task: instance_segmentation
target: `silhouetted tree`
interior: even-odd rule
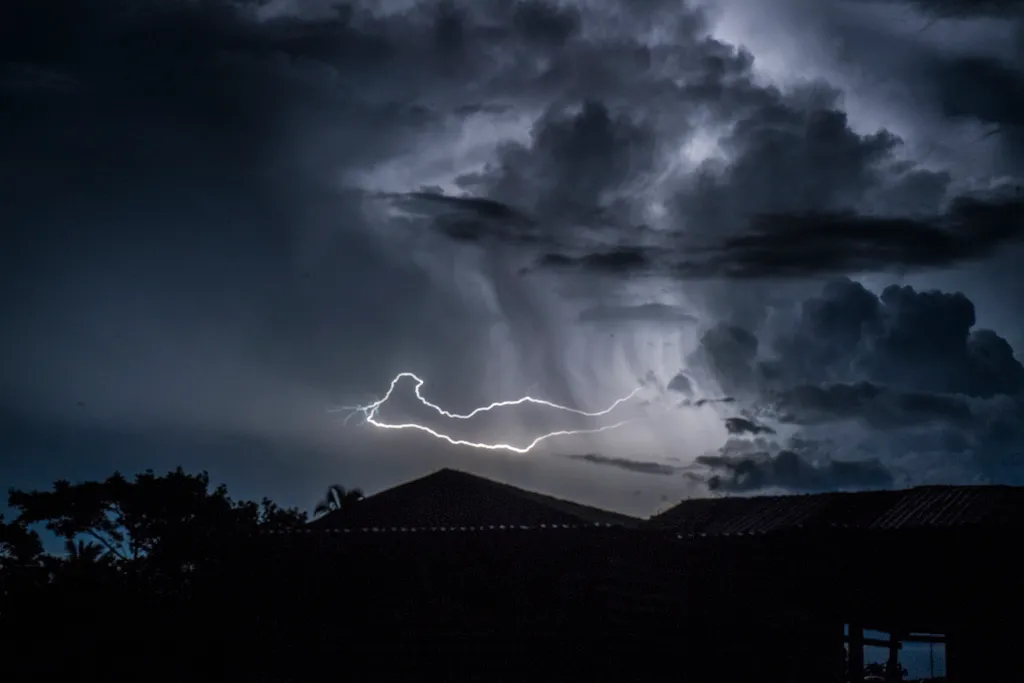
[[[105,550],[99,545],[94,543],[82,541],[75,542],[68,540],[65,544],[68,561],[84,564],[97,564],[104,558]]]
[[[298,527],[308,522],[308,516],[306,512],[296,508],[282,508],[268,498],[264,497],[259,504],[250,501],[246,501],[238,504],[239,510],[244,510],[249,524],[254,524],[261,529],[276,530],[281,530]]]
[[[243,577],[263,559],[257,535],[264,530],[276,531],[305,525],[307,513],[294,508],[283,508],[266,497],[259,502],[232,500],[224,486],[211,487],[207,473],[189,474],[179,469],[160,476],[149,470],[130,479],[117,473],[101,481],[71,482],[59,480],[47,491],[10,490],[8,505],[18,513],[13,521],[0,520],[0,641],[8,645],[4,670],[43,678],[45,672],[77,671],[83,661],[94,661],[108,642],[136,643],[120,649],[117,657],[98,657],[103,680],[109,680],[117,667],[128,680],[147,667],[147,678],[178,681],[190,678],[174,669],[182,659],[174,644],[162,644],[152,634],[167,633],[183,642],[202,644],[218,629],[225,613],[251,599]],[[64,553],[46,554],[35,526],[40,525],[64,541]],[[152,654],[138,643],[175,653],[174,657],[154,664]],[[243,586],[232,593],[228,589],[239,583]]]
[[[0,571],[6,570],[16,566],[35,565],[43,553],[43,547],[39,536],[35,531],[28,529],[26,525],[18,521],[6,522],[4,516],[0,514]]]
[[[23,596],[35,586],[43,582],[46,577],[43,562],[43,547],[39,535],[17,521],[7,523],[0,514],[0,617],[9,607],[14,596]]]
[[[65,480],[57,480],[50,491],[10,491],[8,505],[19,512],[16,529],[39,523],[64,540],[68,551],[66,562],[100,561],[117,572],[129,573],[169,588],[179,580],[216,560],[228,545],[262,528],[282,528],[305,524],[307,514],[296,509],[283,509],[268,499],[259,503],[231,500],[224,485],[211,489],[207,473],[189,474],[180,468],[162,476],[147,470],[130,480],[117,472],[103,481],[90,481],[73,484]]]
[[[314,516],[319,517],[335,511],[346,511],[365,497],[360,488],[347,489],[339,484],[329,486],[324,499],[318,502],[314,510]]]

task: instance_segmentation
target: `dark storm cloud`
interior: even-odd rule
[[[579,31],[582,19],[576,12],[540,23],[559,27],[556,40],[542,40],[553,61],[547,71],[535,72],[531,87],[545,89],[548,82],[567,80],[587,90],[578,103],[549,105],[532,129],[529,142],[507,144],[487,169],[463,180],[474,196],[466,199],[464,217],[439,217],[438,227],[454,240],[475,241],[491,237],[505,242],[549,245],[537,264],[540,269],[591,272],[623,276],[652,273],[691,279],[799,278],[833,274],[946,267],[989,256],[995,248],[1014,242],[1019,235],[1021,201],[962,197],[948,204],[951,176],[897,158],[903,142],[889,131],[854,132],[835,89],[821,82],[784,91],[755,82],[751,55],[703,35],[702,16],[684,13],[674,24],[680,47],[636,45],[635,82],[673,99],[667,108],[681,123],[675,132],[684,136],[706,122],[725,127],[720,145],[729,158],[722,162],[705,162],[693,176],[683,181],[671,203],[671,230],[651,245],[632,189],[656,171],[658,134],[666,132],[649,108],[623,107],[621,97],[634,90],[620,69],[610,69],[607,57],[626,43],[600,41]],[[1006,123],[1017,108],[1011,84],[1016,72],[989,64],[970,84],[980,92],[960,99],[976,109],[988,97],[991,120]],[[522,30],[548,16],[540,4],[517,10],[515,24]],[[688,77],[682,81],[657,76],[669,64]],[[523,207],[537,222],[514,221],[512,206]],[[590,78],[577,80],[579,72],[566,69],[590,68]],[[952,87],[950,98],[965,89]]]
[[[557,47],[562,46],[579,33],[582,20],[578,11],[571,6],[558,6],[539,0],[525,0],[515,4],[513,11],[513,27],[529,41],[549,47]]]
[[[871,4],[900,4],[913,7],[928,15],[945,18],[964,18],[987,17],[1009,18],[1024,16],[1024,4],[1019,0],[844,0],[848,2]]]
[[[557,84],[560,89],[559,101],[546,107],[533,125],[527,142],[504,144],[495,160],[482,171],[462,178],[462,187],[476,195],[523,208],[546,229],[552,247],[576,249],[577,254],[553,254],[545,265],[570,266],[578,257],[584,267],[610,271],[631,272],[646,258],[630,240],[649,232],[642,216],[646,201],[642,188],[658,171],[663,161],[659,143],[688,136],[706,120],[728,120],[739,112],[767,105],[781,97],[776,91],[755,85],[750,54],[709,37],[701,14],[685,7],[645,3],[639,15],[616,11],[612,19],[620,30],[605,38],[585,33],[575,42],[550,56],[548,69],[538,74],[534,86],[542,90]],[[645,45],[642,34],[655,26],[674,39]],[[593,248],[599,243],[613,246],[597,252]],[[631,35],[627,31],[635,21],[638,33]],[[498,235],[515,242],[516,235]]]
[[[994,331],[975,328],[976,315],[973,303],[964,294],[917,290],[907,286],[889,286],[876,296],[861,285],[846,279],[828,284],[819,295],[804,302],[795,329],[775,342],[778,358],[769,364],[769,381],[801,379],[813,381],[864,379],[908,391],[960,394],[984,399],[1000,394],[1014,395],[1024,390],[1024,369],[1008,342]]]
[[[871,460],[857,461],[826,461],[822,463],[810,463],[792,450],[783,450],[773,454],[763,452],[736,456],[728,455],[702,456],[697,459],[698,464],[707,467],[713,474],[689,476],[699,478],[713,491],[740,493],[774,489],[808,492],[838,490],[887,488],[893,484],[893,476],[877,461]]]
[[[678,407],[701,407],[706,405],[721,404],[728,404],[735,403],[737,399],[735,397],[725,396],[726,397],[721,397],[694,399],[684,399],[677,404]]]
[[[664,475],[671,475],[678,472],[679,468],[667,464],[650,461],[640,461],[623,458],[606,456],[598,454],[575,454],[566,457],[571,459],[598,465],[616,468],[641,474]]]
[[[861,420],[870,425],[881,429],[924,423],[946,423],[970,428],[976,417],[970,398],[963,395],[897,391],[881,385],[867,382],[812,385],[801,385],[785,389],[774,396],[784,421],[809,424],[847,418]]]
[[[502,149],[491,173],[482,180],[489,196],[521,205],[526,201],[533,215],[540,217],[559,238],[559,228],[572,228],[580,238],[581,228],[600,227],[629,219],[626,198],[621,195],[637,178],[652,171],[655,160],[656,137],[652,127],[632,119],[628,113],[614,112],[602,101],[585,101],[575,112],[573,107],[552,107],[534,124],[529,145],[511,144]]]
[[[732,157],[724,167],[708,161],[679,189],[672,201],[673,242],[646,248],[628,242],[636,228],[621,229],[617,248],[596,250],[580,244],[583,253],[551,254],[540,261],[543,268],[572,266],[629,273],[654,266],[669,267],[675,250],[691,245],[695,236],[742,232],[753,216],[769,212],[824,211],[850,207],[866,193],[882,185],[886,171],[882,166],[900,141],[885,131],[861,137],[850,129],[845,113],[836,108],[837,92],[820,85],[786,95],[770,87],[757,88],[749,81],[751,64],[736,55],[717,55],[709,50],[701,77],[713,79],[714,87],[702,97],[739,98],[731,112],[714,112],[732,127],[721,143]],[[580,114],[592,123],[573,127],[577,134],[585,130],[603,131],[605,166],[609,170],[590,179],[602,188],[622,184],[611,170],[632,167],[634,173],[644,170],[644,163],[637,167],[636,157],[646,158],[646,152],[628,157],[621,149],[645,151],[644,135],[626,119],[612,128],[612,120],[595,106],[589,114]],[[598,206],[601,194],[594,188],[580,196],[580,205]],[[545,158],[545,136],[536,135],[533,157]],[[566,180],[549,183],[563,197]],[[940,187],[935,200],[940,199],[945,187]],[[572,176],[578,176],[582,168],[573,169]],[[679,243],[683,234],[692,241]]]
[[[491,199],[471,197],[449,196],[434,192],[413,192],[404,197],[413,202],[432,203],[456,211],[464,211],[477,216],[481,219],[501,221],[528,222],[530,220],[511,206]]]
[[[724,240],[720,246],[657,250],[623,248],[576,257],[549,253],[537,265],[549,269],[578,269],[623,275],[660,274],[681,279],[760,279],[809,278],[832,275],[937,269],[967,263],[994,255],[1001,248],[1018,244],[1024,237],[1024,199],[986,200],[965,197],[956,199],[946,213],[929,218],[872,216],[852,212],[754,215],[746,231]],[[687,261],[673,255],[676,250],[692,256]]]
[[[455,241],[473,243],[495,240],[511,244],[551,243],[546,235],[538,229],[535,221],[509,204],[486,198],[447,195],[438,190],[391,195],[382,195],[401,209],[414,215],[428,219],[435,230]]]
[[[630,247],[624,247],[610,250],[586,254],[582,256],[570,256],[554,253],[544,255],[537,263],[538,268],[553,270],[573,270],[623,276],[636,276],[652,270],[652,257],[658,253],[654,250]]]
[[[678,219],[689,226],[705,225],[735,230],[742,229],[749,217],[756,214],[838,210],[853,207],[869,193],[884,186],[892,177],[891,156],[902,142],[886,129],[862,135],[855,132],[839,103],[839,93],[830,87],[818,85],[799,89],[787,94],[772,93],[772,99],[744,114],[721,141],[732,157],[723,170],[707,165],[679,195],[675,208]]]
[[[998,249],[1019,243],[1024,236],[1024,200],[983,201],[971,198],[959,198],[945,214],[926,219],[871,216],[852,213],[780,214],[754,217],[748,233],[727,239],[720,247],[708,249],[705,256],[673,267],[672,272],[682,278],[724,278],[741,279],[811,277],[818,276],[948,267],[992,256]]]
[[[669,195],[668,214],[657,234],[643,232],[643,213],[619,195],[616,203],[600,197],[615,194],[616,181],[589,195],[586,201],[614,209],[614,219],[601,224],[574,207],[569,220],[591,229],[573,231],[537,261],[537,268],[565,273],[588,272],[636,280],[637,275],[670,275],[680,279],[810,278],[856,272],[900,272],[945,269],[1010,250],[1019,240],[1023,209],[1019,194],[988,194],[979,188],[1020,185],[999,179],[1005,168],[966,183],[955,166],[946,171],[909,160],[902,139],[888,130],[868,130],[852,125],[838,90],[822,83],[778,89],[751,80],[752,63],[742,51],[719,50],[709,40],[690,50],[703,57],[687,61],[692,75],[685,88],[690,106],[668,108],[683,122],[719,126],[721,155],[678,179]],[[885,457],[859,469],[863,456],[838,457],[833,444],[811,439],[796,450],[779,434],[767,453],[795,452],[816,486],[890,485],[897,476],[887,469],[903,448],[906,464],[923,449],[990,476],[997,471],[980,466],[1020,432],[1012,426],[1021,373],[1008,344],[994,332],[975,329],[973,305],[964,310],[958,297],[891,287],[880,298],[866,290],[835,306],[843,312],[821,313],[833,291],[812,298],[783,340],[736,322],[744,317],[725,314],[743,299],[768,299],[768,292],[752,292],[737,285],[714,291],[724,324],[711,327],[690,366],[702,368],[728,393],[765,405],[800,428],[854,419],[881,441],[851,434],[850,442],[871,443]],[[933,52],[907,44],[912,57],[900,64],[918,79],[908,88],[921,95],[922,115],[1012,126],[1016,112],[1015,65],[1006,60],[986,62],[969,88],[957,88],[955,79],[969,76],[963,51]],[[926,443],[917,429],[941,425],[946,438]],[[633,111],[628,120],[635,127],[649,124],[643,111]],[[526,196],[543,195],[543,190],[527,185]],[[833,315],[835,323],[812,322]],[[865,40],[855,49],[870,52]]]
[[[818,295],[803,302],[798,318],[766,348],[752,332],[735,326],[717,325],[705,332],[693,361],[712,370],[717,377],[737,391],[790,387],[800,383],[851,382],[867,381],[909,392],[956,394],[980,398],[1019,394],[1024,388],[1024,369],[1008,342],[992,330],[976,329],[974,304],[963,294],[916,290],[907,286],[889,286],[879,296],[851,280],[839,280],[826,285]],[[871,392],[863,385],[852,394],[863,395]]]
[[[931,98],[941,115],[954,122],[971,122],[987,126],[987,130],[978,134],[976,142],[982,142],[991,139],[997,141],[997,169],[1019,176],[1024,172],[1024,11],[1017,18],[1017,45],[1013,54],[988,55],[980,50],[953,56],[938,56],[924,63],[920,70],[920,77],[926,84],[921,93]]]
[[[739,326],[726,323],[716,323],[703,333],[700,339],[698,348],[691,356],[688,365],[698,367],[710,373],[717,381],[727,394],[743,394],[749,391],[754,383],[759,346],[759,340],[754,334]]]
[[[592,100],[575,114],[555,108],[535,126],[530,145],[513,145],[490,171],[478,177],[476,189],[496,197],[530,203],[541,223],[568,221],[574,230],[537,262],[539,269],[592,272],[609,275],[668,274],[687,279],[797,278],[858,272],[907,271],[947,267],[990,256],[995,249],[1015,242],[1019,236],[1021,201],[962,197],[948,203],[952,176],[901,159],[902,141],[889,131],[854,132],[835,89],[820,83],[784,91],[754,83],[749,55],[709,39],[693,40],[686,56],[675,55],[692,77],[675,92],[688,103],[668,107],[690,126],[711,121],[727,131],[721,143],[728,160],[706,163],[680,186],[672,203],[671,233],[654,246],[640,239],[643,226],[623,189],[652,170],[650,118],[641,109],[613,118],[607,103]],[[927,57],[918,68],[935,70],[934,108],[948,117],[964,116],[1009,126],[1019,117],[1018,68],[987,58]],[[648,65],[665,57],[660,48],[647,50]]]
[[[766,425],[760,424],[752,419],[741,417],[730,417],[725,419],[725,426],[730,435],[744,435],[775,434],[775,430]]]
[[[986,2],[933,0],[842,0],[837,3],[817,3],[813,8],[813,25],[826,34],[819,37],[835,70],[860,83],[850,89],[875,89],[870,102],[872,112],[891,112],[903,120],[906,130],[921,142],[926,158],[939,151],[953,167],[982,149],[995,151],[994,157],[984,162],[994,173],[1020,176],[1024,169],[1024,132],[1021,125],[1021,82],[1024,68],[1024,5],[1014,0]],[[894,105],[891,95],[903,101]]]
[[[633,306],[612,306],[608,305],[598,306],[586,309],[580,313],[579,318],[580,322],[597,323],[624,323],[686,324],[697,322],[697,318],[680,307],[658,303],[647,303]]]
[[[539,259],[538,268],[553,270],[582,270],[618,275],[659,274],[686,279],[798,278],[862,272],[901,271],[946,267],[990,256],[996,249],[1019,241],[1024,229],[1024,200],[1011,187],[975,196],[959,196],[942,208],[951,181],[948,174],[926,170],[895,159],[901,140],[884,131],[862,136],[852,130],[844,112],[836,108],[834,91],[819,87],[785,97],[766,89],[767,102],[740,118],[722,144],[734,156],[723,168],[709,162],[676,194],[672,229],[657,245],[632,243],[639,231],[633,228],[619,230],[617,247],[587,248],[583,242],[570,251],[552,252]]]
[[[695,392],[692,378],[680,371],[670,380],[666,388],[671,391],[683,394],[688,397],[692,397]]]
[[[1024,436],[1024,368],[1007,341],[991,330],[976,329],[974,304],[963,294],[890,286],[877,295],[851,280],[834,281],[803,303],[796,316],[765,341],[741,327],[721,324],[708,329],[690,363],[714,377],[724,390],[740,393],[760,424],[775,422],[799,428],[794,437],[748,433],[749,439],[732,439],[721,451],[700,460],[710,470],[708,483],[746,490],[759,486],[808,487],[879,486],[896,481],[896,470],[913,482],[923,473],[907,474],[915,457],[931,457],[938,480],[970,472],[999,481],[1020,476],[1024,463],[1010,455],[1011,444]],[[810,436],[819,432],[846,435],[848,455],[833,457],[836,444]],[[730,418],[734,436],[743,435],[748,418]],[[859,446],[876,455],[872,463],[857,463]],[[846,430],[841,424],[851,422],[860,426]]]
[[[1024,126],[1024,54],[1019,64],[1012,64],[993,58],[973,56],[936,62],[933,68],[936,95],[943,114],[954,119],[967,118],[990,124],[1018,127]]]

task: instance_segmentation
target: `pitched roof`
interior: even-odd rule
[[[567,525],[575,526],[601,524],[636,526],[642,520],[529,491],[461,471],[445,468],[424,477],[394,487],[365,498],[349,510],[332,512],[310,525],[322,529],[389,527],[465,527]]]
[[[683,534],[715,536],[761,534],[794,529],[834,529],[838,528],[872,530],[979,528],[1024,530],[1024,487],[998,486],[929,486],[903,490],[780,496],[740,497],[685,501],[648,521],[648,527],[672,528]]]

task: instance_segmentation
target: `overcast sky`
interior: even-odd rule
[[[309,506],[329,482],[377,490],[446,465],[588,502],[646,515],[684,496],[1022,480],[1024,370],[1012,351],[1024,345],[1020,178],[1024,173],[1024,20],[1016,4],[850,0],[725,0],[705,6],[673,0],[382,2],[175,0],[9,0],[0,10],[0,372],[0,481],[22,486],[152,467],[206,469],[237,493]],[[383,431],[328,409],[379,398],[402,370],[424,378],[423,396],[456,413],[526,394],[592,412],[641,389],[615,413],[592,420],[536,406],[506,408],[477,421],[447,421],[415,405],[412,382],[401,383],[379,420],[422,423],[458,439],[526,445],[542,433],[637,421],[597,435],[550,438],[525,455],[451,446],[424,433]]]

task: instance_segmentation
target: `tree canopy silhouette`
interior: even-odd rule
[[[9,506],[19,512],[17,522],[21,525],[41,524],[66,541],[72,542],[85,537],[103,549],[103,555],[119,566],[171,564],[195,561],[211,550],[213,544],[225,537],[258,529],[295,526],[306,522],[306,514],[296,509],[282,509],[266,497],[259,503],[232,500],[223,484],[211,490],[207,473],[189,474],[179,468],[162,476],[148,470],[129,479],[117,472],[102,481],[89,481],[73,484],[65,480],[57,480],[50,491],[9,491]]]
[[[49,490],[9,490],[8,506],[17,513],[12,521],[0,517],[0,642],[17,643],[18,657],[5,660],[6,669],[22,667],[36,681],[43,673],[79,670],[82,662],[95,660],[108,642],[154,643],[145,647],[123,648],[116,658],[100,657],[101,680],[109,680],[116,670],[133,678],[163,644],[152,634],[167,633],[180,640],[215,628],[219,592],[253,564],[244,551],[251,538],[261,532],[300,527],[307,522],[307,513],[295,508],[282,508],[266,497],[259,502],[232,499],[224,486],[211,487],[208,473],[191,474],[179,469],[160,475],[148,470],[130,478],[116,472],[104,480],[76,482],[57,480]],[[175,657],[157,665],[168,669],[146,673],[167,680],[187,680],[173,668],[191,666],[171,644]],[[63,551],[45,552],[42,528],[63,541]]]
[[[149,470],[130,479],[117,472],[102,481],[71,482],[58,479],[48,491],[9,490],[8,506],[19,513],[13,521],[0,520],[0,617],[8,616],[16,601],[28,608],[45,593],[50,597],[72,590],[96,589],[131,586],[147,595],[183,593],[196,575],[213,572],[234,543],[258,531],[298,527],[307,521],[306,513],[294,508],[282,508],[266,497],[259,502],[233,500],[223,485],[211,489],[208,473],[190,474],[180,468],[160,476]],[[40,535],[33,529],[40,525],[63,540],[65,552],[63,557],[44,553]]]

